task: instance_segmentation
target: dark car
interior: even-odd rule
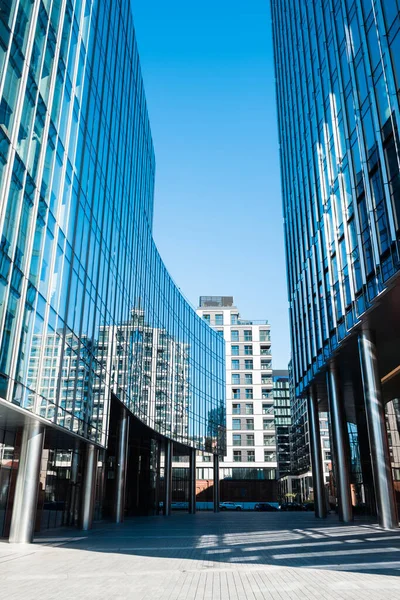
[[[275,506],[269,503],[257,503],[256,505],[255,503],[254,509],[255,511],[264,512],[273,512],[279,510],[279,506]]]
[[[281,504],[281,510],[284,511],[301,511],[303,510],[303,506],[300,504],[296,502],[285,502]]]
[[[303,510],[308,511],[314,511],[315,509],[314,502],[305,502],[307,503],[303,503]]]

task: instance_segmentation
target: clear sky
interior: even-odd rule
[[[204,0],[200,2],[177,0],[131,0],[156,156],[156,180],[154,236],[162,256],[172,276],[190,302],[197,307],[199,295],[233,295],[242,317],[249,319],[269,319],[272,330],[274,368],[287,368],[290,351],[280,181],[271,26],[268,0]]]

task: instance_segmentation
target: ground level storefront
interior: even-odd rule
[[[118,523],[130,516],[168,515],[171,511],[174,492],[172,466],[173,459],[187,459],[189,466],[185,489],[189,512],[196,510],[195,495],[196,450],[159,435],[130,414],[121,403],[114,400],[111,404],[107,447],[97,446],[86,440],[8,406],[0,402],[0,537],[15,542],[30,542],[34,534],[62,526],[72,526],[84,530],[90,529],[93,522],[104,519]],[[215,491],[213,506],[218,511],[219,496]],[[214,456],[214,470],[218,473],[218,457]]]

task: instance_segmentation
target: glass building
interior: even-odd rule
[[[350,469],[348,423],[352,424],[352,440],[357,440],[362,460],[362,491],[364,503],[377,512],[380,524],[389,528],[397,526],[398,522],[385,420],[384,404],[400,395],[400,287],[399,283],[400,217],[400,142],[399,138],[400,60],[400,21],[398,0],[289,0],[285,3],[271,0],[274,42],[283,198],[295,394],[308,400],[313,469],[317,494],[316,514],[324,515],[322,464],[318,441],[318,412],[329,408],[335,472],[341,517],[346,521],[352,519],[352,500],[349,489],[354,476]]]
[[[31,541],[33,530],[69,522],[89,529],[93,516],[109,516],[120,522],[124,514],[170,511],[172,454],[190,454],[193,473],[196,451],[212,453],[217,462],[225,447],[224,341],[199,318],[180,293],[163,264],[152,237],[155,161],[130,4],[121,0],[12,0],[0,3],[0,381],[0,534],[16,541]],[[191,495],[191,511],[196,507]]]

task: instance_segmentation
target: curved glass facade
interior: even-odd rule
[[[388,288],[399,269],[400,213],[400,142],[398,134],[400,85],[400,24],[398,0],[359,1],[349,0],[286,1],[271,0],[272,8],[281,153],[282,179],[294,376],[297,395],[302,393],[370,308],[376,305],[376,298]]]
[[[152,238],[155,160],[129,2],[96,0],[13,0],[1,4],[0,89],[0,326],[0,398],[85,438],[106,447],[111,394],[116,396],[139,419],[154,430],[174,440],[206,451],[223,453],[225,424],[224,409],[224,342],[189,306],[168,274]]]

